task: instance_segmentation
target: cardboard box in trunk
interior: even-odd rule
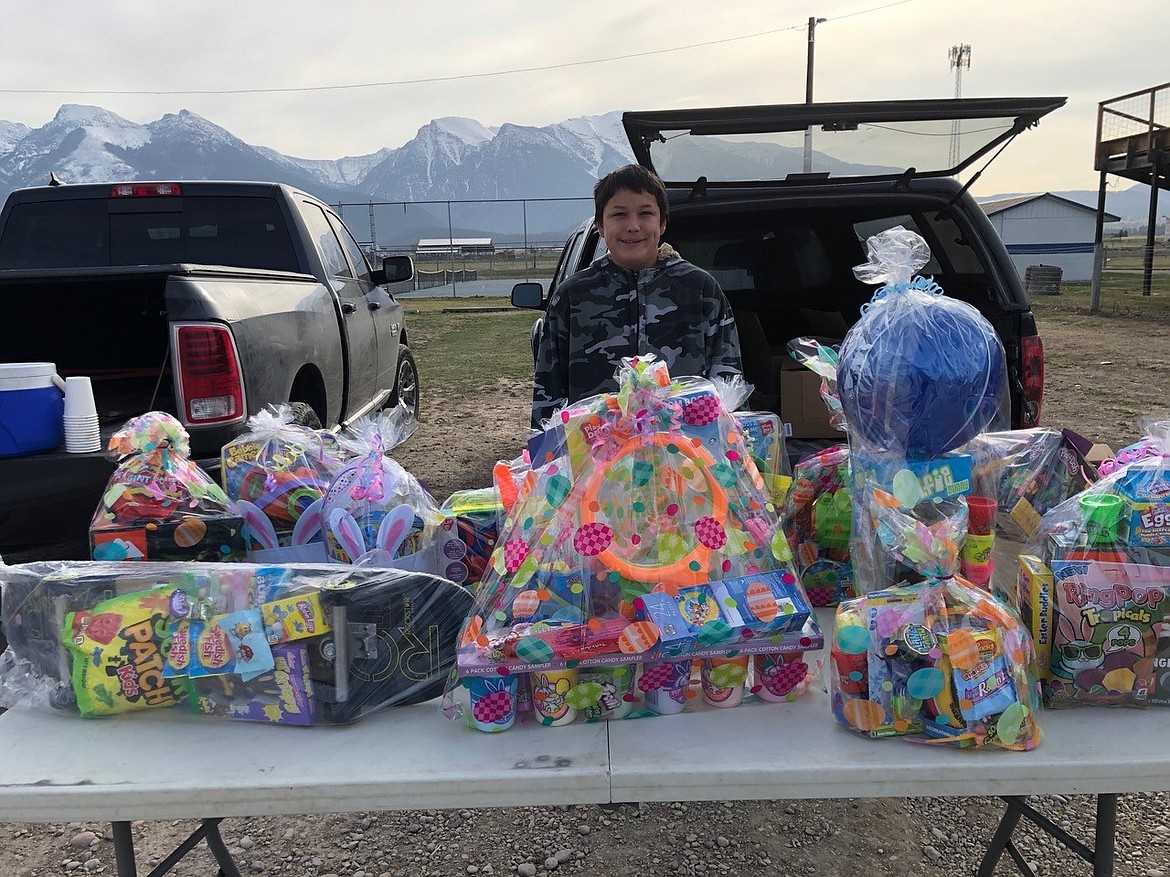
[[[783,422],[791,426],[791,436],[799,438],[829,438],[843,440],[845,434],[830,426],[828,409],[820,396],[821,377],[793,360],[783,363],[780,376],[780,415]]]

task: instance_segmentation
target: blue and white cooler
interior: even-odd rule
[[[64,444],[64,394],[65,382],[57,375],[54,363],[35,362],[31,363],[0,363],[0,458],[52,451]]]

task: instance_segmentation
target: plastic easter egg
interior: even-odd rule
[[[1005,355],[996,331],[974,307],[964,302],[914,289],[894,290],[872,304],[845,337],[841,347],[837,376],[839,393],[852,435],[873,447],[903,454],[908,459],[931,459],[966,442],[992,425],[1007,394]]]

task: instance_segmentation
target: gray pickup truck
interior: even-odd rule
[[[59,376],[88,375],[92,381],[104,440],[129,418],[150,410],[167,410],[185,424],[196,459],[217,460],[222,444],[242,431],[247,417],[271,403],[290,402],[307,425],[335,427],[390,403],[418,409],[418,377],[400,306],[389,286],[412,278],[410,257],[388,257],[374,270],[336,212],[306,193],[276,183],[188,181],[50,186],[13,191],[0,213],[0,362],[55,362]],[[69,454],[60,449],[44,454],[0,458],[0,551],[82,535],[113,465],[101,454]]]

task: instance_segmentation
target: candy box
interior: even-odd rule
[[[693,650],[697,644],[707,645],[734,638],[742,627],[742,620],[738,613],[728,616],[710,585],[700,585],[680,589],[675,597],[662,591],[653,591],[635,599],[634,604],[638,620],[651,622],[657,626],[664,654],[677,655]]]
[[[1116,489],[1128,502],[1129,507],[1125,522],[1126,542],[1132,546],[1163,547],[1170,546],[1170,476],[1161,458],[1130,464],[1119,477],[1115,485]]]
[[[1038,557],[1020,554],[1018,574],[1018,609],[1022,620],[1032,635],[1036,653],[1036,676],[1041,681],[1051,678],[1052,641],[1054,636],[1053,577],[1051,569]]]
[[[1089,560],[1085,561],[1052,561],[1055,625],[1051,656],[1051,677],[1045,684],[1045,698],[1049,706],[1062,707],[1086,704],[1103,705],[1146,706],[1153,681],[1157,634],[1165,618],[1170,587],[1170,568],[1136,564]]]
[[[297,725],[309,725],[313,723],[316,711],[308,660],[308,649],[303,645],[284,645],[273,647],[274,669],[245,683],[225,676],[206,677],[195,682],[194,709],[201,713],[249,721]]]
[[[773,571],[725,580],[711,584],[713,591],[732,629],[743,628],[754,634],[771,633],[783,633],[800,630],[809,617],[811,610],[793,574],[787,571]]]
[[[959,453],[945,453],[931,459],[903,459],[895,455],[862,454],[854,451],[851,460],[855,475],[855,483],[868,483],[888,491],[894,487],[896,478],[905,477],[900,473],[909,472],[918,482],[921,489],[921,499],[946,499],[965,495],[971,492],[972,460],[971,455]]]

